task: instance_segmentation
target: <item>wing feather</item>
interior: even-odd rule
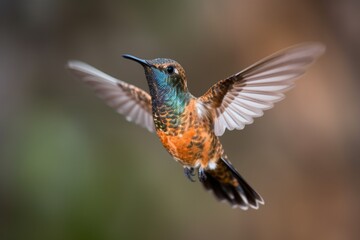
[[[214,131],[217,136],[221,136],[225,130],[242,129],[248,124],[253,123],[253,118],[263,116],[263,111],[273,107],[274,103],[281,101],[285,96],[283,93],[294,87],[294,81],[305,73],[306,69],[325,51],[325,47],[321,44],[317,43],[309,43],[294,46],[276,53],[254,64],[242,71],[226,79],[220,81],[211,87],[199,100],[213,110],[214,122]]]
[[[141,89],[120,80],[114,78],[104,73],[85,63],[78,61],[69,61],[67,67],[72,73],[83,80],[89,86],[94,89],[95,93],[111,107],[115,109],[119,113],[125,116],[128,121],[131,121],[141,126],[146,128],[152,133],[155,129],[152,114],[151,103],[151,99],[150,95]]]

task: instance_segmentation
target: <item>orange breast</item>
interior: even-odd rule
[[[206,167],[210,159],[218,159],[222,153],[222,148],[219,140],[210,129],[209,123],[207,119],[200,116],[198,116],[197,110],[195,105],[195,101],[189,102],[189,105],[181,118],[181,125],[175,129],[169,129],[166,133],[158,129],[157,133],[163,145],[174,158],[182,164],[195,167],[201,164],[201,166]]]

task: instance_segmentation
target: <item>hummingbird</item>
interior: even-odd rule
[[[206,190],[212,191],[218,200],[227,202],[233,207],[237,207],[244,210],[251,208],[258,209],[264,202],[263,198],[249,185],[231,163],[225,153],[219,138],[227,130],[241,130],[247,125],[253,123],[254,118],[262,116],[264,111],[273,107],[274,103],[284,99],[284,92],[294,87],[294,80],[302,76],[315,59],[324,53],[326,47],[319,43],[304,43],[287,48],[263,59],[237,73],[217,82],[200,97],[196,97],[189,92],[184,68],[177,62],[171,59],[161,58],[147,60],[126,54],[122,57],[139,63],[143,67],[149,89],[149,93],[135,86],[115,78],[83,62],[74,60],[68,62],[67,67],[72,73],[81,79],[94,90],[96,94],[119,113],[125,116],[127,120],[144,127],[151,132],[155,132],[165,148],[174,159],[183,166],[185,176],[193,182],[196,175]]]

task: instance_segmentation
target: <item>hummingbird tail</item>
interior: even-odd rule
[[[217,163],[217,166],[214,170],[208,169],[205,170],[206,179],[202,181],[204,187],[208,190],[212,190],[218,200],[222,201],[226,201],[230,203],[234,207],[239,207],[244,210],[247,210],[249,206],[254,209],[258,209],[260,204],[264,204],[262,197],[246,182],[232,165],[225,159],[221,158]]]

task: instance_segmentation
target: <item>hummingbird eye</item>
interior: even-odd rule
[[[170,67],[169,65],[166,69],[166,72],[169,74],[173,74],[175,72],[175,68],[174,67],[170,65]]]

